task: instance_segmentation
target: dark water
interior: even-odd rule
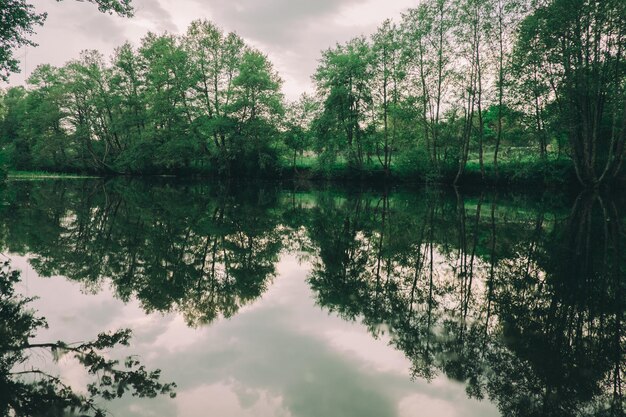
[[[491,191],[460,193],[449,190],[363,190],[337,187],[325,189],[264,184],[223,186],[197,183],[114,181],[52,181],[11,182],[1,191],[0,230],[2,249],[23,272],[20,293],[41,297],[32,305],[48,318],[50,327],[36,336],[42,340],[83,340],[105,330],[129,327],[135,332],[130,347],[110,355],[137,355],[149,366],[163,369],[163,378],[178,383],[177,398],[136,399],[126,397],[104,405],[116,416],[500,416],[623,416],[624,404],[622,381],[626,372],[624,318],[626,286],[626,206],[621,199],[597,194],[574,196],[505,194]],[[77,390],[84,389],[85,377],[71,360],[54,365],[43,357],[32,359],[50,367]]]

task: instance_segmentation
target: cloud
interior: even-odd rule
[[[316,22],[325,20],[346,7],[351,5],[365,2],[367,0],[329,0],[307,1],[279,0],[268,0],[261,2],[257,0],[212,0],[206,3],[218,25],[222,22],[235,27],[243,36],[248,37],[263,43],[278,46],[292,45],[295,40],[307,35],[306,29],[317,26]]]
[[[218,25],[237,32],[251,43],[268,54],[285,82],[284,91],[289,99],[295,99],[302,91],[312,91],[311,77],[316,69],[321,51],[356,36],[368,35],[374,31],[379,23],[386,18],[398,17],[402,11],[415,4],[414,0],[388,0],[382,8],[379,0],[321,0],[317,1],[303,0],[211,0],[202,1],[211,17]]]
[[[80,2],[65,2],[59,3],[53,2],[49,2],[43,10],[49,14],[43,28],[37,29],[38,39],[47,33],[53,31],[55,32],[54,40],[58,42],[63,36],[67,42],[69,40],[81,42],[84,46],[86,40],[100,42],[107,44],[115,42],[123,42],[124,38],[124,19],[119,17],[101,13],[92,4]],[[73,36],[64,36],[68,32],[73,33]],[[82,49],[92,49],[87,46]]]
[[[35,2],[39,11],[47,11],[50,15],[45,25],[33,39],[41,46],[18,51],[17,55],[27,58],[22,66],[27,74],[39,64],[48,63],[61,66],[67,61],[78,57],[82,49],[99,49],[105,57],[109,57],[116,47],[127,41],[137,44],[149,32],[182,34],[192,20],[204,18],[211,20],[226,31],[235,31],[251,44],[266,53],[274,63],[284,81],[284,91],[288,99],[296,99],[301,92],[312,90],[311,77],[316,68],[320,52],[338,42],[344,42],[355,36],[368,35],[386,18],[397,18],[403,10],[416,4],[415,0],[386,0],[382,5],[380,0],[141,0],[134,0],[135,16],[131,19],[100,13],[93,4],[70,0],[59,3],[51,1]],[[11,85],[22,84],[26,78],[24,74],[12,76]]]
[[[135,15],[133,19],[137,20],[141,22],[147,23],[147,26],[152,26],[152,30],[156,32],[161,32],[166,31],[174,33],[178,31],[181,28],[178,28],[171,13],[157,0],[135,0],[134,3]]]

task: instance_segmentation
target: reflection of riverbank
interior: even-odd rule
[[[80,284],[62,278],[44,279],[33,277],[29,285],[32,293],[41,295],[36,307],[50,318],[49,339],[79,337],[96,323],[103,327],[125,326],[133,329],[132,351],[140,356],[147,367],[161,366],[163,379],[177,381],[177,399],[160,398],[150,399],[124,398],[104,405],[112,414],[130,416],[151,414],[189,417],[211,415],[245,416],[322,415],[332,409],[340,409],[345,416],[418,416],[414,401],[419,398],[424,405],[419,410],[448,411],[467,416],[497,416],[498,412],[492,405],[467,398],[463,385],[443,377],[431,384],[424,381],[410,381],[410,363],[401,352],[388,345],[390,337],[372,338],[364,326],[330,315],[315,304],[301,265],[296,257],[284,254],[276,266],[277,277],[261,298],[228,320],[217,320],[210,325],[190,328],[178,313],[144,313],[137,299],[126,303],[116,300],[106,288],[96,294],[81,293]],[[69,379],[75,374],[73,368],[67,366],[61,370]],[[115,350],[116,355],[126,355],[127,349]]]
[[[619,248],[621,238],[616,205],[612,203],[614,217],[608,218],[605,209],[593,212],[594,203],[604,207],[599,197],[581,196],[569,216],[557,217],[541,209],[527,215],[527,220],[521,223],[515,212],[511,215],[499,209],[495,199],[481,196],[476,205],[470,205],[459,195],[454,208],[434,199],[411,230],[418,231],[405,238],[401,229],[411,223],[404,210],[397,210],[383,197],[372,211],[357,204],[343,214],[346,227],[337,234],[322,233],[322,260],[310,279],[321,304],[349,319],[361,317],[375,335],[381,323],[389,325],[393,343],[413,360],[413,372],[416,377],[432,378],[440,372],[466,383],[468,394],[477,398],[486,397],[497,403],[504,415],[596,415],[607,410],[620,416],[624,405],[621,389],[624,341],[621,330],[624,302],[621,276],[624,260]],[[338,229],[320,227],[325,231]]]
[[[0,215],[5,245],[14,252],[29,253],[30,262],[39,275],[64,275],[97,294],[110,285],[114,298],[139,305],[137,313],[182,313],[187,323],[200,329],[210,322],[218,326],[256,309],[282,280],[281,260],[295,256],[301,263],[292,265],[298,280],[306,279],[316,303],[349,322],[363,323],[371,335],[385,338],[411,362],[406,364],[415,378],[435,381],[445,376],[462,382],[471,398],[490,398],[505,415],[592,415],[605,406],[618,413],[624,401],[620,393],[624,343],[620,330],[623,308],[621,203],[593,196],[568,205],[557,198],[476,193],[469,196],[436,190],[383,192],[340,189],[291,191],[257,186],[232,188],[205,184],[114,180],[110,182],[41,182],[11,186]],[[296,300],[285,292],[284,299],[291,305],[281,314],[292,315]],[[171,336],[177,340],[194,340],[186,330]],[[305,318],[293,325],[302,328],[310,324]]]

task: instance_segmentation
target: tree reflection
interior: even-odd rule
[[[19,271],[11,270],[8,261],[0,266],[0,416],[63,416],[67,415],[102,416],[106,413],[99,400],[111,400],[129,394],[139,397],[153,398],[160,394],[169,394],[173,397],[176,384],[160,382],[160,370],[147,371],[134,356],[127,358],[122,365],[118,360],[110,359],[107,350],[120,345],[129,346],[130,330],[121,330],[111,333],[102,333],[90,342],[68,343],[61,341],[46,343],[33,343],[33,339],[41,328],[47,327],[45,318],[39,317],[28,306],[31,300],[17,295],[14,289],[20,278]],[[34,355],[41,356],[41,351],[49,352],[55,362],[65,355],[72,356],[92,378],[83,395],[66,383],[58,376],[47,370],[33,365],[30,358]]]
[[[274,273],[274,267],[281,245],[275,219],[271,212],[276,193],[245,190],[233,195],[222,189],[200,186],[170,187],[167,183],[158,185],[134,181],[114,181],[107,184],[99,182],[85,182],[80,187],[68,188],[62,183],[16,184],[13,197],[4,212],[8,251],[32,254],[31,263],[42,276],[64,275],[95,290],[106,280],[110,280],[118,297],[126,301],[135,295],[147,312],[180,310],[192,326],[208,322],[221,315],[229,318],[243,305],[259,297],[265,290]]]
[[[624,312],[624,291],[623,270],[625,258],[620,246],[623,236],[621,221],[616,203],[609,198],[591,194],[578,196],[571,213],[565,219],[557,221],[552,228],[537,239],[536,248],[528,254],[525,270],[502,268],[496,298],[504,337],[517,360],[524,362],[533,369],[532,378],[515,373],[502,380],[498,390],[518,392],[517,406],[525,406],[527,415],[624,415],[624,401],[621,385],[624,369],[624,337],[621,324]],[[529,389],[525,397],[520,397],[519,386]]]
[[[621,385],[624,369],[622,318],[624,309],[622,226],[616,203],[605,197],[585,195],[578,197],[571,214],[553,213],[540,204],[530,209],[498,204],[496,195],[472,197],[423,194],[420,202],[405,198],[358,196],[342,201],[322,201],[314,211],[310,234],[319,250],[318,261],[309,279],[321,305],[349,320],[361,319],[375,336],[388,327],[392,342],[412,360],[414,377],[432,378],[439,372],[466,383],[468,395],[493,400],[506,416],[623,415],[624,401]]]
[[[207,323],[220,316],[230,317],[263,294],[270,286],[281,251],[294,252],[313,266],[308,281],[320,305],[348,320],[362,321],[376,338],[388,331],[392,344],[410,359],[412,377],[431,380],[439,374],[464,382],[469,396],[493,401],[505,416],[623,416],[624,336],[624,226],[623,203],[599,194],[582,194],[570,206],[553,197],[522,197],[485,192],[471,195],[439,190],[412,192],[312,190],[283,192],[254,185],[248,187],[116,180],[108,182],[12,184],[2,209],[2,236],[9,251],[27,254],[41,276],[64,275],[96,291],[109,280],[122,300],[138,299],[147,311],[181,311],[191,326]]]

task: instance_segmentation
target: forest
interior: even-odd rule
[[[247,44],[242,37],[205,20],[194,21],[183,35],[148,33],[138,45],[124,44],[108,59],[97,51],[86,51],[62,67],[40,65],[29,77],[27,86],[11,87],[0,92],[0,140],[3,162],[10,171],[42,171],[121,175],[173,174],[230,177],[366,178],[399,179],[441,183],[513,183],[557,185],[568,183],[594,188],[607,183],[623,182],[626,129],[626,3],[622,0],[427,0],[406,11],[398,21],[385,20],[370,37],[361,36],[322,51],[313,79],[316,90],[290,102],[281,93],[281,78],[266,54]]]

